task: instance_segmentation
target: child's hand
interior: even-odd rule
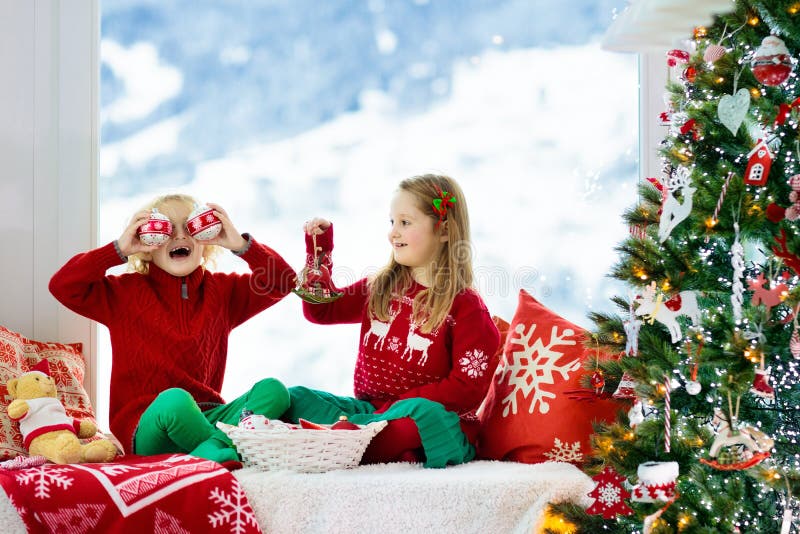
[[[126,257],[141,252],[150,252],[158,248],[160,245],[146,245],[139,239],[138,232],[139,227],[149,221],[151,213],[149,210],[143,210],[136,213],[132,218],[129,224],[117,241],[121,254]]]
[[[308,235],[319,235],[323,233],[331,226],[331,222],[323,218],[317,217],[305,222],[303,228],[304,232]]]
[[[233,251],[242,250],[247,244],[247,242],[236,229],[226,212],[218,204],[210,203],[206,204],[214,210],[214,215],[218,217],[222,223],[222,229],[217,236],[209,240],[201,242],[204,244],[221,246]]]

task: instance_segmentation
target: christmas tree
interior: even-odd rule
[[[800,54],[800,2],[768,1],[735,1],[732,12],[716,17],[711,27],[697,27],[684,48],[668,51],[664,66],[676,73],[666,86],[667,107],[661,117],[666,133],[662,146],[663,175],[642,181],[638,203],[624,214],[632,233],[618,248],[620,258],[610,274],[628,285],[631,293],[614,298],[619,313],[592,313],[595,328],[587,350],[596,343],[615,356],[587,372],[596,385],[599,375],[616,398],[628,398],[632,406],[615,424],[596,427],[594,457],[585,470],[597,480],[593,506],[551,505],[547,532],[727,532],[787,533],[800,531],[800,468],[800,376],[800,339],[797,316],[800,309],[800,90],[795,65]],[[619,488],[610,482],[612,472],[624,478]]]

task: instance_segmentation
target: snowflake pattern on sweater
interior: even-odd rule
[[[493,374],[494,356],[499,345],[499,333],[481,297],[474,290],[466,290],[457,295],[444,324],[429,333],[424,333],[412,318],[413,298],[426,287],[415,283],[406,294],[395,298],[390,302],[388,322],[370,317],[367,309],[369,293],[367,280],[363,279],[344,289],[344,295],[334,302],[323,304],[303,304],[304,314],[311,321],[319,324],[362,323],[354,375],[354,393],[357,398],[370,401],[376,406],[406,398],[421,397],[441,403],[448,409],[468,420],[486,395]],[[317,238],[317,245],[329,254],[333,247],[333,232],[331,227]],[[307,238],[307,247],[312,245]]]

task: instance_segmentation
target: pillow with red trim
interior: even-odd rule
[[[27,455],[18,423],[11,422],[7,412],[8,405],[14,399],[9,395],[6,384],[9,380],[29,371],[42,360],[48,360],[51,375],[55,380],[58,391],[58,397],[64,406],[68,416],[78,419],[87,419],[96,424],[96,417],[88,394],[83,386],[85,369],[81,343],[67,344],[33,341],[0,325],[0,461],[11,459],[19,455]],[[122,451],[121,444],[109,433],[99,432],[93,439],[107,437]]]
[[[589,455],[593,421],[614,422],[617,412],[624,407],[616,400],[599,397],[581,386],[581,377],[586,374],[582,364],[590,355],[583,345],[585,330],[552,312],[522,289],[517,309],[509,327],[501,358],[480,413],[480,427],[477,448],[479,458],[535,463],[547,461],[564,461],[579,464]]]

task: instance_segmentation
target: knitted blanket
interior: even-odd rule
[[[26,527],[30,533],[155,532],[187,532],[253,534],[261,534],[254,514],[240,485],[221,464],[187,455],[165,454],[156,456],[124,456],[111,463],[93,463],[64,465],[32,463],[0,469],[0,486],[4,491],[3,505],[0,509],[0,519],[4,532],[25,532]],[[9,510],[16,517],[6,517]]]
[[[571,464],[551,462],[533,465],[505,462],[476,461],[467,464],[439,469],[427,469],[411,464],[394,464],[374,465],[320,474],[299,474],[287,472],[262,472],[250,467],[233,472],[246,494],[264,533],[294,534],[376,532],[383,534],[408,534],[420,532],[455,533],[536,533],[548,502],[572,501],[586,506],[591,502],[587,494],[594,486],[592,480]],[[9,534],[24,533],[25,528],[13,507],[0,493],[0,523]]]

